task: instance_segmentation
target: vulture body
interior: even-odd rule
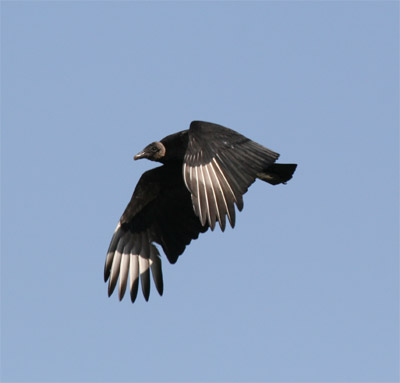
[[[112,237],[105,262],[104,279],[109,282],[108,295],[112,294],[119,278],[119,300],[123,298],[129,281],[129,290],[132,303],[136,300],[140,278],[144,298],[148,300],[150,292],[150,273],[160,296],[163,292],[163,281],[160,255],[154,243],[160,244],[170,263],[175,263],[188,244],[210,228],[214,230],[217,222],[224,232],[227,220],[233,229],[235,222],[235,205],[240,212],[243,208],[243,196],[254,181],[258,178],[273,185],[284,183],[291,179],[297,164],[276,164],[279,154],[259,144],[228,128],[208,122],[193,121],[189,129],[168,136],[158,142],[152,143],[134,157],[135,160],[143,158],[162,163],[162,166],[149,170],[142,175]]]

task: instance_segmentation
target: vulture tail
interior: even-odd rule
[[[270,166],[264,171],[257,174],[258,178],[273,185],[281,184],[282,183],[284,184],[292,178],[293,174],[296,170],[297,164],[281,164],[275,163]]]

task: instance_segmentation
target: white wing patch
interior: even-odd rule
[[[235,200],[236,202],[236,198],[231,186],[230,185],[225,176],[224,173],[220,167],[218,163],[214,157],[213,160],[213,161],[216,166],[216,167],[219,171],[219,173],[222,177],[228,187],[230,192],[232,196]]]
[[[129,257],[130,257],[129,273],[130,281],[130,287],[131,299],[135,300],[137,295],[139,282],[139,266],[138,257],[136,254],[130,253]]]
[[[236,194],[233,187],[229,178],[215,157],[210,162],[204,165],[199,165],[193,166],[186,163],[183,164],[183,170],[184,182],[186,186],[191,193],[194,211],[199,218],[202,225],[209,224],[212,231],[215,226],[217,220],[223,232],[225,228],[226,215],[233,228],[235,221],[235,211],[234,204],[242,206],[241,196],[236,190]]]
[[[194,168],[195,172],[195,176],[196,186],[195,196],[197,197],[197,201],[198,205],[197,207],[198,215],[203,225],[204,220],[203,219],[201,204],[200,185],[198,167],[196,167]]]
[[[210,217],[210,203],[208,199],[208,188],[211,186],[207,184],[204,173],[204,166],[200,165],[199,167],[201,172],[201,183],[203,187],[200,194],[204,199],[204,210],[201,215],[201,222],[203,226],[205,225],[206,221],[207,218],[209,222],[211,222]],[[197,200],[202,200],[202,197]]]
[[[211,178],[210,171],[214,171],[212,163],[211,163],[205,167],[208,178],[208,182],[207,182],[212,192],[212,200],[216,209],[216,213],[217,215],[218,221],[221,221],[220,214],[220,210],[218,206],[216,190],[215,189],[217,185],[219,185],[218,179],[217,178],[214,186],[214,180]],[[212,220],[211,214],[209,214],[209,219]]]
[[[125,231],[121,229],[121,224],[118,223],[107,254],[104,273],[105,281],[109,280],[108,291],[109,297],[113,292],[119,279],[118,297],[121,301],[124,296],[129,279],[129,288],[132,302],[134,302],[137,296],[139,281],[140,277],[144,298],[148,300],[150,292],[150,270],[151,270],[156,287],[161,296],[163,292],[163,285],[161,261],[158,250],[151,242],[147,232],[137,233],[131,233],[129,230]]]

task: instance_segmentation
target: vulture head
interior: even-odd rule
[[[159,161],[164,157],[166,153],[166,149],[164,145],[160,142],[153,142],[145,147],[143,150],[134,156],[134,160],[142,159],[145,158],[152,161]]]

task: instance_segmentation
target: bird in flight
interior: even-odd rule
[[[163,295],[163,280],[160,254],[154,243],[160,244],[170,263],[174,264],[190,242],[209,229],[214,230],[217,222],[223,232],[228,221],[233,229],[235,222],[235,205],[240,212],[243,208],[243,195],[247,192],[248,188],[257,178],[274,185],[285,183],[290,180],[297,166],[296,164],[276,164],[279,154],[259,144],[228,128],[210,122],[192,121],[189,129],[167,136],[160,141],[151,143],[133,157],[136,160],[145,158],[152,161],[159,162],[163,165],[147,171],[142,175],[124,212],[114,232],[106,257],[104,272],[104,280],[108,283],[108,295],[111,296],[119,280],[119,299],[122,300],[129,282],[130,297],[132,302],[136,300],[140,278],[144,298],[148,301],[150,293],[150,273],[160,295]]]

